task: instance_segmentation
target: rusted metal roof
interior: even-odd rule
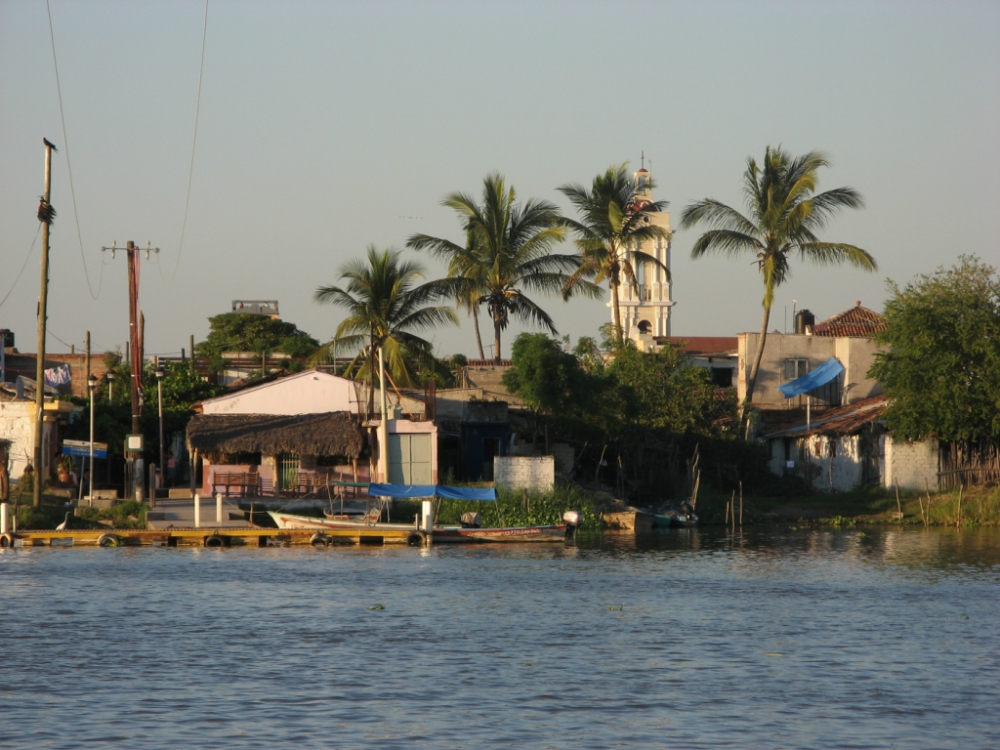
[[[699,337],[671,336],[669,337],[655,337],[656,344],[662,345],[666,341],[690,355],[710,356],[715,355],[719,356],[736,353],[738,349],[738,337]]]
[[[814,414],[808,429],[805,423],[805,414],[802,415],[800,424],[761,434],[766,439],[785,437],[805,437],[811,435],[846,435],[858,433],[862,428],[880,418],[888,403],[888,396],[882,395],[858,401],[849,405],[828,409]]]

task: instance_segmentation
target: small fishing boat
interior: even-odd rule
[[[697,526],[699,518],[687,502],[684,502],[679,505],[668,504],[660,507],[654,516],[653,528],[657,529],[670,528],[688,528]]]
[[[440,526],[433,523],[433,512],[429,510],[430,503],[425,503],[425,515],[411,523],[390,523],[381,521],[381,507],[372,506],[370,511],[360,516],[326,512],[325,517],[305,516],[278,511],[267,511],[280,529],[338,530],[365,528],[401,531],[424,531],[433,543],[532,542],[557,542],[572,538],[576,530],[582,523],[582,515],[577,511],[567,511],[561,524],[482,528],[479,513],[464,513],[461,525]],[[496,500],[496,489],[458,488],[438,486],[372,484],[369,489],[369,497],[404,497],[412,499],[439,497],[468,500]]]

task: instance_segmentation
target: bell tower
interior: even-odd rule
[[[646,351],[655,346],[654,337],[668,337],[671,331],[670,318],[671,308],[676,304],[672,299],[672,284],[666,272],[658,266],[637,264],[635,269],[638,288],[623,282],[619,290],[623,331],[624,337],[633,339],[641,350]],[[645,240],[637,249],[657,259],[665,268],[670,269],[671,228],[669,212],[661,211],[644,214],[643,220],[665,229],[668,237]],[[634,175],[636,188],[635,205],[653,202],[651,172],[645,168],[644,164]]]

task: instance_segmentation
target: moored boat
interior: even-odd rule
[[[305,516],[279,511],[267,511],[279,529],[317,530],[372,529],[423,532],[430,541],[436,543],[498,543],[557,542],[572,538],[582,522],[582,515],[577,511],[566,511],[561,524],[492,527],[482,528],[479,513],[464,513],[462,525],[444,526],[434,524],[431,503],[425,502],[425,517],[416,519],[411,524],[380,522],[381,514],[369,513],[354,515],[328,513],[323,517]],[[461,499],[496,500],[496,489],[475,489],[426,486],[373,485],[369,488],[372,497],[406,497],[410,498],[449,497]]]

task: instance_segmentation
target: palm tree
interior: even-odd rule
[[[397,384],[413,388],[417,383],[411,367],[414,362],[430,365],[433,361],[432,344],[413,332],[448,323],[457,323],[457,316],[450,307],[431,305],[435,301],[455,295],[454,284],[445,280],[417,284],[424,271],[418,264],[400,260],[400,252],[392,249],[380,251],[373,246],[368,246],[366,261],[354,260],[341,268],[340,277],[347,280],[346,288],[327,286],[318,287],[314,296],[317,301],[343,307],[348,314],[337,328],[334,339],[323,346],[318,353],[327,352],[334,348],[358,348],[358,353],[348,365],[345,374],[349,377],[356,373],[358,378],[374,377],[374,353],[383,348],[387,368]]]
[[[429,249],[432,253],[449,259],[451,276],[458,282],[454,288],[474,297],[476,305],[485,304],[494,326],[494,362],[501,362],[501,333],[508,326],[511,314],[526,322],[546,327],[554,335],[557,331],[550,316],[522,291],[560,292],[569,280],[567,272],[579,266],[580,256],[551,254],[551,246],[564,239],[565,233],[556,207],[549,202],[533,199],[518,204],[514,188],[508,189],[502,176],[493,172],[484,179],[482,204],[464,193],[452,193],[441,203],[459,213],[468,241],[464,247],[445,239],[418,234],[408,239],[407,246],[420,250]],[[590,296],[599,296],[600,291],[594,284],[580,284],[579,291]]]
[[[741,420],[748,414],[765,345],[770,312],[775,289],[790,276],[789,256],[793,253],[820,265],[847,263],[869,272],[877,270],[877,263],[867,251],[852,245],[819,241],[815,234],[839,208],[863,208],[863,197],[852,188],[843,187],[816,194],[818,169],[830,165],[821,152],[812,152],[794,158],[781,148],[767,147],[762,166],[758,165],[752,157],[748,158],[743,187],[748,217],[714,199],[706,199],[692,203],[682,212],[681,225],[685,229],[704,221],[710,228],[696,242],[692,250],[692,258],[699,258],[711,252],[737,256],[749,253],[754,256],[764,283],[763,315],[756,353],[748,379],[746,395],[740,410]]]
[[[569,184],[559,187],[579,212],[581,221],[563,220],[576,234],[576,243],[584,260],[571,276],[564,290],[569,291],[584,278],[593,278],[598,283],[607,280],[611,291],[615,339],[620,346],[624,342],[618,289],[623,281],[638,289],[637,268],[641,265],[659,267],[669,276],[669,269],[655,257],[640,250],[641,244],[648,240],[668,240],[671,233],[650,221],[650,215],[665,210],[669,204],[665,201],[652,201],[645,198],[654,185],[650,182],[641,183],[627,173],[627,163],[623,163],[594,178],[590,191],[578,184]]]

